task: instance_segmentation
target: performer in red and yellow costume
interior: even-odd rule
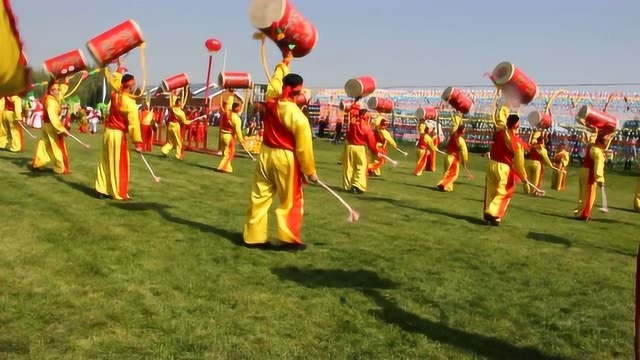
[[[316,183],[317,179],[312,139],[309,121],[296,104],[295,100],[303,89],[303,78],[296,74],[289,73],[289,63],[293,56],[289,52],[277,66],[267,89],[265,114],[263,120],[264,136],[253,180],[250,204],[246,217],[243,234],[244,242],[250,246],[268,246],[268,212],[276,193],[280,199],[276,212],[278,245],[298,249],[304,248],[301,238],[301,230],[303,219],[303,205],[304,201],[302,188],[305,182],[305,174],[309,181]]]
[[[419,135],[419,139],[416,148],[417,162],[416,167],[414,171],[414,176],[421,176],[425,169],[428,157],[431,152],[437,152],[437,148],[430,134],[431,130],[429,126],[424,126],[424,132]]]
[[[140,112],[139,117],[141,124],[141,134],[143,145],[142,144],[143,151],[147,152],[151,152],[153,148],[153,131],[152,124],[154,116],[154,113],[149,110],[147,105],[143,105],[143,106]]]
[[[356,194],[362,194],[367,190],[368,176],[367,174],[369,162],[367,151],[367,146],[373,155],[378,156],[380,152],[376,145],[376,141],[370,123],[370,114],[368,110],[362,109],[354,102],[351,108],[351,117],[346,135],[347,147],[343,162],[343,188]]]
[[[2,45],[2,54],[0,57],[0,97],[16,95],[27,89],[29,84],[30,70],[27,65],[27,61],[22,51],[22,45],[11,6],[9,0],[0,1],[0,42]]]
[[[60,117],[61,111],[60,98],[60,85],[51,80],[48,86],[47,93],[42,102],[44,104],[42,133],[37,145],[32,165],[34,169],[39,170],[46,166],[49,162],[53,161],[53,168],[55,173],[60,174],[69,174],[69,161],[64,137],[68,135],[68,131],[63,125],[62,119]]]
[[[447,143],[447,155],[444,166],[445,170],[444,177],[438,184],[437,187],[442,191],[449,192],[453,191],[453,186],[459,175],[460,165],[466,167],[469,157],[466,143],[463,137],[465,129],[464,125],[458,124],[455,131],[452,131]]]
[[[20,152],[24,146],[24,140],[21,126],[17,123],[23,119],[22,108],[22,101],[20,97],[15,96],[0,98],[0,118],[1,122],[0,127],[0,149],[5,149],[9,143],[9,149],[12,152]],[[10,134],[11,141],[9,142],[9,136]]]
[[[183,104],[181,99],[176,99],[173,107],[169,111],[168,122],[169,122],[167,130],[168,132],[168,141],[161,149],[161,151],[166,157],[172,149],[175,149],[175,158],[182,161],[184,155],[183,144],[183,139],[181,129],[181,125],[186,126],[190,125],[192,121],[188,120],[182,108]]]
[[[221,119],[220,125],[223,144],[223,157],[217,169],[219,172],[232,173],[233,171],[232,162],[235,155],[235,140],[237,139],[244,147],[244,139],[241,127],[243,122],[238,114],[242,111],[242,107],[240,103],[234,102],[236,96],[232,94],[227,100]]]
[[[581,171],[579,176],[579,201],[577,209],[574,212],[577,218],[580,220],[586,221],[590,219],[591,211],[596,199],[597,193],[597,187],[603,187],[605,182],[604,173],[605,160],[606,158],[604,153],[607,141],[607,136],[599,133],[594,143],[588,145],[585,158],[584,158]]]
[[[436,172],[437,152],[433,151],[429,151],[426,158],[425,171],[432,172]],[[438,132],[438,124],[430,131],[430,136],[432,140],[435,147],[437,148],[440,144],[440,140]]]
[[[376,117],[376,129],[374,133],[374,136],[379,153],[387,155],[387,146],[389,145],[397,150],[398,148],[397,144],[387,129],[389,124],[388,120],[380,116]],[[369,175],[378,177],[381,176],[381,169],[385,162],[385,159],[377,155],[374,163],[370,164],[368,168]]]
[[[130,199],[128,192],[130,174],[129,153],[127,134],[128,132],[137,152],[142,152],[142,140],[140,132],[140,125],[137,106],[133,94],[136,87],[134,75],[125,74],[121,76],[120,86],[111,93],[109,114],[104,123],[105,129],[103,139],[101,158],[97,168],[95,183],[95,188],[102,197],[111,197],[117,200],[126,200]]]
[[[521,118],[517,114],[504,115],[509,113],[509,108],[502,107],[495,119],[496,130],[494,134],[493,142],[490,152],[490,159],[487,166],[484,203],[484,219],[494,226],[498,226],[505,214],[515,189],[518,179],[524,183],[525,192],[529,194],[529,186],[527,182],[527,176],[524,166],[524,153],[523,142],[517,135]]]
[[[570,162],[570,153],[565,149],[565,145],[563,143],[559,145],[557,153],[554,156],[552,161],[556,168],[561,171],[554,170],[552,174],[551,187],[554,191],[555,190],[561,191],[565,189],[566,181],[566,172]]]
[[[546,149],[544,145],[544,135],[540,132],[540,136],[536,139],[536,143],[531,145],[530,147],[528,159],[525,160],[525,163],[527,175],[530,180],[538,189],[542,189],[542,182],[544,174],[544,165],[553,168],[553,165],[549,157]],[[536,190],[530,187],[529,191],[529,195],[536,196]]]

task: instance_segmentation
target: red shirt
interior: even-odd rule
[[[447,151],[449,154],[457,156],[458,155],[460,150],[459,146],[459,142],[460,134],[457,132],[453,132],[450,136],[447,143]]]
[[[292,151],[295,151],[295,136],[288,130],[280,119],[278,112],[278,100],[273,99],[266,102],[265,107],[265,114],[263,120],[263,140],[263,144],[272,149],[280,149]]]
[[[376,146],[376,140],[372,130],[370,126],[367,122],[360,119],[352,118],[349,124],[346,137],[348,144],[352,145],[361,146],[368,146],[371,151],[375,154],[378,154],[378,150]]]

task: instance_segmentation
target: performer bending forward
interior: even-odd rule
[[[264,133],[263,141],[254,176],[249,207],[244,226],[243,237],[246,244],[259,247],[268,246],[268,212],[276,193],[280,201],[276,211],[279,246],[301,250],[305,247],[301,240],[301,231],[303,216],[303,193],[302,188],[306,178],[313,183],[317,181],[315,162],[309,121],[296,104],[295,100],[302,91],[303,79],[299,74],[289,74],[288,64],[293,56],[289,53],[275,69],[275,73],[268,86],[266,97],[265,114],[263,119]]]

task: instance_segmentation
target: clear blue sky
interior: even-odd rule
[[[349,77],[368,74],[375,77],[380,86],[407,85],[490,84],[482,75],[503,60],[513,61],[540,83],[640,82],[640,0],[549,0],[527,1],[486,0],[430,1],[423,0],[367,1],[345,0],[294,0],[294,4],[316,25],[320,38],[313,52],[293,65],[293,70],[303,74],[309,87],[341,87]],[[254,31],[248,19],[249,0],[182,0],[176,1],[126,0],[13,0],[13,4],[30,62],[39,69],[44,59],[79,47],[90,57],[85,45],[88,39],[129,18],[135,19],[140,25],[147,42],[149,77],[152,84],[179,72],[188,72],[193,82],[205,82],[207,57],[203,42],[210,37],[219,37],[228,51],[227,70],[252,72],[256,81],[263,80],[258,43],[250,38]],[[128,68],[139,75],[138,52],[127,59]],[[275,65],[279,55],[274,45],[269,44],[269,66]],[[221,52],[215,59],[214,77],[219,72],[222,59]]]

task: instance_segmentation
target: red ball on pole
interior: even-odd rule
[[[210,39],[205,42],[205,46],[209,52],[217,52],[221,50],[222,46],[222,43],[217,39],[214,38]]]

